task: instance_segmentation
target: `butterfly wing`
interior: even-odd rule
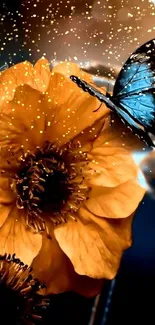
[[[152,141],[148,134],[149,132],[155,135],[155,38],[143,45],[132,54],[124,65],[117,79],[114,87],[113,96],[109,97],[102,94],[97,90],[95,88],[76,77],[71,75],[71,79],[80,87],[85,91],[88,91],[90,95],[97,97],[101,102],[105,102],[109,108],[117,112],[117,113],[125,123],[128,126],[132,129],[133,133],[137,134],[141,138],[150,146],[154,146]]]
[[[116,107],[116,112],[117,114],[121,119],[126,126],[130,128],[133,133],[134,134],[136,135],[142,140],[150,147],[155,147],[154,143],[153,142],[148,134],[144,129],[138,122],[134,121],[134,120],[124,109]]]
[[[114,87],[113,96],[113,100],[115,104],[127,113],[137,122],[144,127],[145,131],[155,134],[155,38],[143,45],[132,54],[124,65],[117,79]]]
[[[137,135],[143,140],[150,146],[154,147],[154,145],[151,139],[147,133],[145,132],[144,128],[135,121],[133,120],[132,116],[130,116],[129,112],[125,112],[127,111],[122,107],[115,105],[111,100],[111,97],[108,97],[106,96],[97,89],[83,80],[75,76],[70,76],[71,80],[73,81],[81,88],[86,92],[87,92],[92,96],[96,97],[101,102],[103,102],[107,104],[107,106],[117,113],[120,118],[124,123],[126,126],[130,128],[135,135]],[[124,103],[124,107],[125,105],[127,103]]]

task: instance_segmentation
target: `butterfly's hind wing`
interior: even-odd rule
[[[134,135],[136,135],[142,140],[150,147],[155,147],[154,143],[153,142],[150,137],[141,125],[135,121],[133,119],[128,113],[121,108],[119,107],[118,109],[116,106],[116,112],[117,114],[125,125],[132,131]]]
[[[149,132],[155,135],[155,89],[151,89],[143,93],[134,94],[129,98],[128,96],[121,99],[120,103],[119,103],[122,108],[123,109],[128,112],[133,119],[143,126],[145,131],[149,133]]]
[[[153,39],[143,45],[134,52],[129,58],[124,65],[120,72],[115,84],[113,94],[113,100],[117,106],[130,115],[133,120],[142,126],[146,132],[151,132],[149,133],[155,134],[155,39]]]

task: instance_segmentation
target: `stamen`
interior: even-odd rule
[[[47,217],[53,222],[54,226],[67,222],[68,218],[76,220],[75,214],[78,210],[80,205],[86,199],[90,189],[85,182],[85,176],[87,179],[90,175],[90,170],[88,167],[89,160],[86,153],[81,151],[81,146],[79,142],[76,146],[70,143],[66,148],[59,148],[57,145],[46,141],[42,148],[37,147],[35,154],[28,151],[21,156],[19,172],[15,175],[11,186],[17,196],[16,201],[16,205],[18,209],[24,209],[26,216],[26,225],[31,228],[36,232],[42,232],[46,231],[49,237],[49,231],[47,225]]]
[[[49,304],[48,300],[43,298],[38,292],[41,289],[45,287],[38,280],[33,278],[32,269],[20,261],[15,255],[6,254],[2,256],[0,254],[0,292],[1,296],[0,301],[0,309],[1,319],[5,319],[5,324],[19,325],[36,325],[35,319],[41,320],[43,315],[43,310],[47,309],[48,304]]]

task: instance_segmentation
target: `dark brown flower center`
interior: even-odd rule
[[[44,307],[47,307],[48,301],[42,298],[42,296],[36,293],[43,287],[39,282],[39,281],[33,278],[32,274],[32,270],[13,255],[13,256],[4,254],[6,255],[0,256],[0,312],[2,324],[21,325],[36,324],[36,320],[41,320],[43,312]]]
[[[88,163],[87,155],[81,152],[79,147],[74,148],[69,145],[66,149],[61,149],[54,144],[46,141],[41,149],[39,146],[36,150],[35,154],[28,152],[21,157],[19,171],[14,180],[13,187],[17,194],[17,207],[20,209],[25,209],[28,217],[28,225],[32,227],[37,231],[44,231],[46,228],[46,214],[53,221],[55,225],[59,224],[62,222],[66,222],[68,216],[75,219],[74,214],[78,210],[80,202],[86,199],[86,194],[89,190],[83,181],[84,181],[83,169]]]

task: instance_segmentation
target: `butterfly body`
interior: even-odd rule
[[[125,124],[131,129],[133,133],[139,136],[142,140],[146,142],[148,146],[154,147],[155,145],[150,137],[149,133],[155,134],[155,40],[153,39],[143,45],[134,52],[129,58],[124,65],[119,74],[114,86],[113,95],[107,93],[106,95],[91,85],[86,82],[75,76],[69,77],[82,89],[106,104],[108,108],[109,108],[118,115]]]

